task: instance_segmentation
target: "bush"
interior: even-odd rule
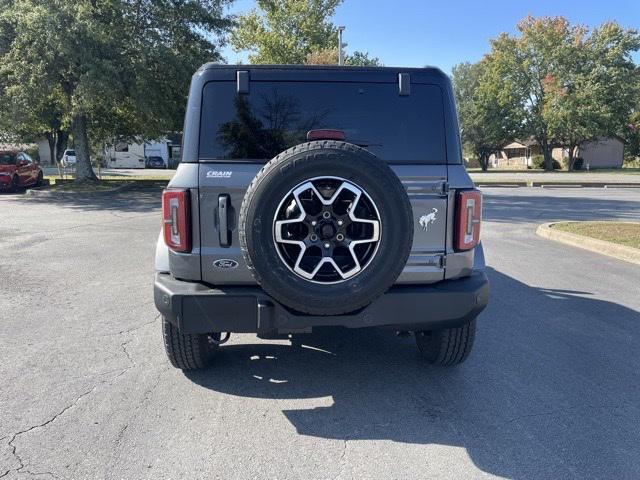
[[[532,163],[533,167],[537,169],[544,168],[544,159],[543,155],[535,154],[537,155],[533,155],[532,159]]]
[[[463,159],[466,167],[469,168],[480,168],[480,164],[479,160],[474,157],[468,157]]]
[[[537,155],[533,155],[532,160],[533,168],[539,169],[543,169],[545,168],[545,164],[544,157],[542,154],[535,154]],[[553,168],[554,170],[558,170],[562,169],[562,167],[560,163],[554,159],[552,162]]]

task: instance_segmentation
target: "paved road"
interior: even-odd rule
[[[233,336],[213,369],[187,376],[169,366],[161,346],[160,325],[151,298],[153,244],[159,227],[157,191],[123,192],[115,197],[67,196],[52,200],[0,194],[0,361],[0,475],[9,478],[222,478],[343,478],[593,478],[640,479],[640,268],[534,236],[537,223],[564,218],[640,218],[640,190],[486,189],[484,236],[492,286],[492,302],[480,320],[476,348],[467,363],[456,369],[429,368],[419,361],[412,340],[377,331],[320,331],[303,340],[304,347],[292,347],[286,341],[260,341],[250,335]]]

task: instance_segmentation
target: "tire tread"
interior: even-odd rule
[[[190,370],[203,368],[210,365],[213,347],[209,342],[208,335],[204,334],[184,334],[174,325],[170,321],[163,317],[162,324],[163,335],[165,350],[170,363],[175,367],[184,370]]]
[[[474,343],[476,327],[476,319],[473,319],[464,325],[457,327],[427,332],[415,332],[416,343],[421,354],[430,363],[434,365],[445,366],[451,366],[459,364],[465,361],[471,352]]]

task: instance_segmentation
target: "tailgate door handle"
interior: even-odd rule
[[[231,246],[231,233],[229,229],[229,208],[230,200],[229,195],[223,194],[218,196],[218,200],[219,236],[219,240],[220,246],[227,247]]]

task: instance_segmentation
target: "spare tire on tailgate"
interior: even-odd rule
[[[400,180],[386,163],[365,149],[352,144],[336,141],[313,141],[290,148],[273,159],[256,175],[245,195],[240,212],[239,226],[240,242],[244,257],[256,280],[268,294],[281,303],[299,312],[317,315],[334,315],[352,312],[367,305],[387,290],[395,281],[404,268],[412,246],[413,218],[410,202]]]

